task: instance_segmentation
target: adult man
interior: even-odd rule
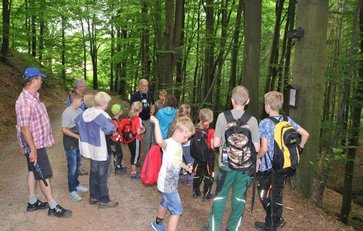
[[[233,169],[228,166],[223,164],[222,159],[222,147],[225,142],[225,133],[227,122],[227,120],[224,113],[220,113],[217,119],[214,140],[214,147],[220,147],[219,164],[220,168],[217,177],[217,184],[216,195],[213,200],[212,209],[209,215],[208,224],[208,230],[220,230],[220,226],[222,222],[223,217],[230,189],[232,188],[232,209],[229,216],[227,230],[238,230],[242,220],[245,204],[245,198],[247,187],[251,183],[252,179],[247,172]],[[240,119],[245,112],[244,109],[249,102],[249,94],[247,89],[242,86],[238,86],[233,89],[231,100],[233,107],[234,108],[230,111],[234,119]],[[252,116],[247,122],[248,125],[251,132],[252,140],[257,152],[259,149],[259,137],[258,124],[256,118]]]
[[[141,101],[143,108],[142,112],[138,116],[142,119],[146,131],[143,137],[143,141],[142,141],[145,152],[146,153],[148,152],[151,146],[152,140],[152,133],[150,123],[150,114],[154,114],[155,110],[154,103],[154,99],[152,94],[148,89],[148,81],[145,79],[141,79],[139,83],[139,91],[136,92],[132,95],[130,104],[131,106],[133,102],[137,101]]]
[[[44,104],[40,101],[38,91],[41,87],[43,78],[47,77],[37,69],[31,67],[26,69],[23,75],[24,84],[23,89],[17,100],[15,105],[17,120],[17,137],[21,148],[23,152],[27,156],[28,172],[27,183],[29,196],[28,201],[27,211],[34,211],[40,209],[45,209],[49,207],[48,215],[60,217],[68,217],[73,213],[70,211],[61,207],[54,199],[49,178],[52,177],[52,170],[46,151],[46,147],[50,147],[54,144],[54,140],[49,118]],[[36,194],[36,187],[38,183],[43,194],[49,203],[38,201]]]

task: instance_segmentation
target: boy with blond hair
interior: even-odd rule
[[[257,162],[259,166],[259,171],[257,175],[258,189],[261,202],[265,210],[266,214],[264,222],[254,222],[257,229],[266,231],[269,230],[276,230],[277,227],[282,227],[287,223],[282,217],[283,208],[282,199],[282,191],[286,176],[282,173],[273,170],[272,162],[274,155],[274,134],[275,124],[274,120],[281,121],[286,119],[301,136],[301,141],[299,145],[300,152],[301,152],[309,136],[309,133],[289,117],[280,114],[283,104],[283,97],[282,93],[275,91],[271,91],[266,93],[264,97],[265,101],[264,108],[269,117],[264,119],[260,123],[260,127],[261,147],[257,156]]]
[[[172,135],[170,138],[163,140],[160,128],[159,121],[154,116],[150,116],[150,121],[155,124],[155,136],[156,142],[163,150],[163,154],[162,165],[158,176],[157,187],[161,193],[162,199],[158,208],[156,219],[150,223],[152,228],[157,231],[161,231],[165,230],[163,223],[164,218],[168,210],[171,214],[168,223],[168,231],[173,231],[177,229],[177,225],[180,217],[183,213],[182,203],[178,191],[178,181],[180,169],[182,168],[191,173],[192,171],[192,167],[185,164],[182,159],[183,152],[182,145],[185,142],[194,134],[195,130],[194,126],[190,118],[182,118],[177,121]]]
[[[223,146],[225,143],[225,137],[226,125],[230,122],[226,119],[227,114],[232,116],[236,120],[242,117],[245,113],[245,106],[250,102],[248,89],[243,86],[237,86],[232,91],[231,104],[232,102],[233,109],[224,113],[220,113],[218,116],[215,129],[214,147],[220,147],[219,164],[219,171],[217,175],[217,185],[216,194],[213,200],[212,209],[209,215],[208,224],[208,230],[220,230],[220,226],[222,222],[225,209],[229,193],[232,187],[232,192],[231,205],[232,209],[228,219],[227,230],[238,230],[242,222],[243,214],[245,206],[245,198],[247,189],[252,180],[247,171],[244,171],[233,169],[227,165],[222,161],[222,154]],[[252,141],[257,152],[259,149],[259,141],[258,124],[255,117],[251,116],[247,123],[248,126],[251,133]]]
[[[98,92],[94,98],[94,106],[85,110],[83,113],[76,118],[76,123],[79,128],[80,138],[79,145],[82,156],[91,159],[90,174],[90,197],[89,202],[92,204],[98,204],[98,208],[111,208],[116,207],[119,203],[110,200],[108,188],[108,176],[110,161],[110,156],[111,152],[110,147],[110,137],[115,131],[115,127],[109,115],[105,112],[111,99],[111,98],[106,92]]]

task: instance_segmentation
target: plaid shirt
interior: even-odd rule
[[[44,103],[40,101],[38,92],[34,95],[24,89],[23,89],[16,102],[15,108],[16,112],[17,119],[17,123],[16,127],[17,131],[17,137],[21,148],[24,150],[24,148],[22,145],[20,137],[21,133],[21,127],[29,127],[31,133],[36,147],[38,149],[52,146],[54,143],[54,138],[52,132],[50,121]]]

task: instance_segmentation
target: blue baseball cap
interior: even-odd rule
[[[44,74],[38,69],[33,67],[28,67],[30,68],[25,69],[23,76],[23,78],[28,79],[35,78],[33,77],[40,76],[42,78],[46,78],[48,77]]]

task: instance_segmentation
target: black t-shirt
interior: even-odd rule
[[[154,99],[152,94],[149,90],[147,93],[142,93],[139,91],[138,91],[134,93],[131,98],[131,104],[136,101],[141,101],[142,105],[143,105],[143,109],[139,116],[142,120],[148,120],[150,117],[150,106],[154,104]]]
[[[79,140],[76,138],[63,134],[63,141],[64,149],[67,150],[68,150],[73,147],[74,148],[78,148],[79,144]],[[68,128],[72,131],[77,134],[79,134],[78,127],[74,127],[72,128]]]

